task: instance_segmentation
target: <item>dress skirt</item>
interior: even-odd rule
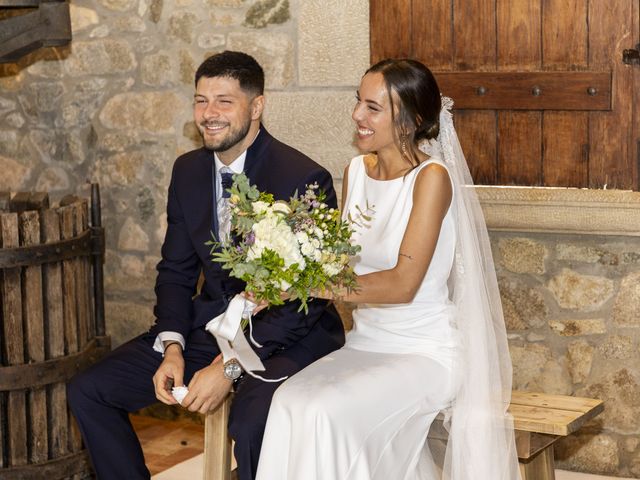
[[[451,401],[454,383],[450,367],[427,356],[371,352],[345,347],[317,361],[286,381],[275,393],[268,418],[256,480],[431,480],[436,478],[425,442],[432,421]]]

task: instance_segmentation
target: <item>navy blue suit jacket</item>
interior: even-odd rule
[[[244,283],[232,277],[219,264],[211,261],[210,247],[205,244],[217,230],[213,170],[214,160],[212,151],[202,148],[182,155],[175,162],[168,194],[167,215],[168,225],[155,287],[157,302],[154,311],[157,320],[150,332],[155,334],[165,331],[179,332],[186,340],[191,330],[202,326],[226,309],[229,300],[244,289]],[[300,342],[312,351],[327,351],[327,345],[338,347],[344,343],[344,333],[340,319],[333,306],[323,300],[310,301],[308,314],[297,312],[299,302],[289,302],[283,306],[263,310],[253,320],[253,336],[264,348],[256,348],[257,355],[264,360],[276,351]],[[288,200],[296,190],[303,194],[307,184],[317,182],[327,195],[326,204],[336,207],[336,198],[330,174],[322,167],[298,151],[278,141],[261,126],[260,132],[246,153],[245,172],[249,179],[259,190],[272,193],[276,199]],[[202,270],[205,280],[200,293],[196,295],[197,281]]]

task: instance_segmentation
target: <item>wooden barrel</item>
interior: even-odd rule
[[[104,232],[101,226],[98,185],[92,185],[91,227],[87,201],[73,197],[61,202],[61,206],[50,208],[47,193],[19,193],[12,196],[0,191],[0,452],[0,478],[4,480],[86,478],[91,470],[76,424],[67,407],[65,383],[78,371],[92,363],[109,350],[109,339],[105,336],[102,267],[104,256]]]

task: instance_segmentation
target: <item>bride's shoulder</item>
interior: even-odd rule
[[[365,155],[361,154],[356,156],[351,159],[347,165],[345,170],[350,171],[359,170],[366,167],[368,161],[370,161],[366,159],[371,155]]]

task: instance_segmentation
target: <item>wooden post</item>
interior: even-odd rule
[[[46,348],[47,352],[47,359],[52,359],[64,357],[64,324],[62,282],[62,268],[60,262],[44,264],[43,273],[48,329]],[[68,453],[68,420],[66,400],[66,390],[64,382],[50,385],[49,405],[50,419],[50,431],[49,444],[52,458],[58,458]],[[52,243],[60,240],[60,224],[57,210],[43,210],[41,220],[43,239],[43,243]]]
[[[2,308],[4,347],[3,355],[7,365],[19,365],[24,363],[22,304],[22,298],[20,284],[20,268],[4,269],[2,287]],[[19,390],[7,392],[7,422],[8,464],[14,466],[28,464],[27,448],[26,391]],[[17,214],[13,213],[0,214],[0,233],[3,248],[14,248],[19,246],[18,221]]]
[[[25,318],[26,356],[27,363],[43,362],[45,358],[42,282],[42,269],[41,265],[24,266],[23,275],[23,288],[22,293]],[[32,388],[28,396],[29,410],[29,456],[31,464],[45,462],[48,458],[47,418],[46,393],[45,387]],[[19,214],[19,226],[21,245],[26,247],[40,244],[40,224],[38,212],[34,210],[28,210]]]
[[[103,265],[104,261],[104,243],[102,243],[98,252],[93,253],[93,267],[94,297],[96,332],[97,337],[106,335],[105,322],[104,293]],[[101,241],[105,241],[102,235],[98,240],[98,233],[102,233],[101,214],[101,205],[99,185],[96,182],[91,185],[91,219],[92,231],[94,235],[94,242]]]
[[[230,480],[231,476],[231,441],[227,431],[228,419],[230,408],[232,395],[230,394],[223,401],[215,411],[206,414],[205,425],[204,470],[203,475],[203,480]]]

